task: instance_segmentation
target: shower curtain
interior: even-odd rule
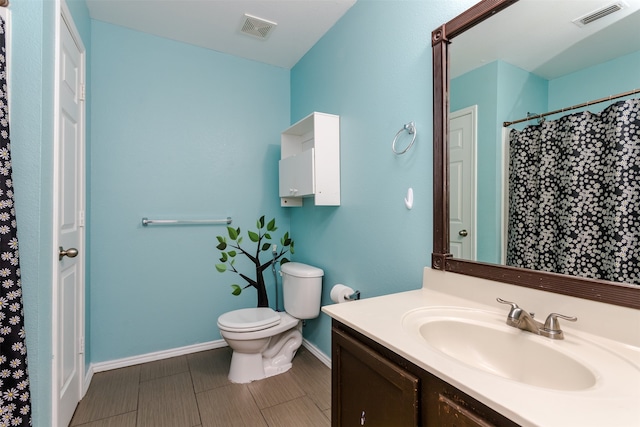
[[[511,266],[640,285],[640,99],[618,101],[597,114],[586,111],[568,115],[556,120],[511,131],[509,144],[509,207],[507,252],[506,263]]]
[[[14,192],[12,182],[12,169],[10,153],[7,84],[6,75],[5,22],[0,17],[0,286],[0,425],[15,426],[31,426],[31,411],[24,324],[23,319],[23,309],[14,201]]]

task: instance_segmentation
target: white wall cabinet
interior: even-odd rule
[[[290,127],[281,134],[281,159],[279,163],[279,194],[282,206],[303,206],[303,198],[313,198],[315,205],[340,206],[340,141],[339,116],[324,113],[314,112]]]

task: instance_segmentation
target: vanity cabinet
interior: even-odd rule
[[[314,112],[290,127],[281,134],[281,159],[279,163],[279,194],[282,206],[302,206],[304,198],[313,198],[315,205],[340,206],[340,143],[339,116],[324,113]]]
[[[332,426],[374,426],[477,427],[498,426],[513,427],[517,424],[430,373],[408,361],[390,350],[334,319],[332,330]]]
[[[336,414],[332,414],[333,425],[346,426],[418,426],[419,388],[419,378],[390,361],[338,329],[334,329],[332,357],[333,379],[338,385],[333,390],[335,400],[332,404]]]

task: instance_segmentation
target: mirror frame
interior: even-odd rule
[[[433,75],[433,113],[434,117],[433,134],[433,201],[434,207],[432,268],[512,284],[636,309],[640,309],[640,287],[626,284],[618,284],[613,282],[518,268],[502,265],[483,263],[453,258],[450,252],[449,239],[449,128],[448,124],[449,102],[449,46],[453,38],[513,4],[519,0],[482,0],[468,10],[436,29],[432,33]]]

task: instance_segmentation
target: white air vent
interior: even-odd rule
[[[266,39],[277,25],[277,23],[253,16],[245,14],[241,32],[252,36],[258,38],[262,39]]]
[[[572,22],[581,27],[585,26],[604,17],[621,10],[626,7],[626,4],[622,2],[617,2],[603,7],[586,15],[576,19],[572,21]]]

